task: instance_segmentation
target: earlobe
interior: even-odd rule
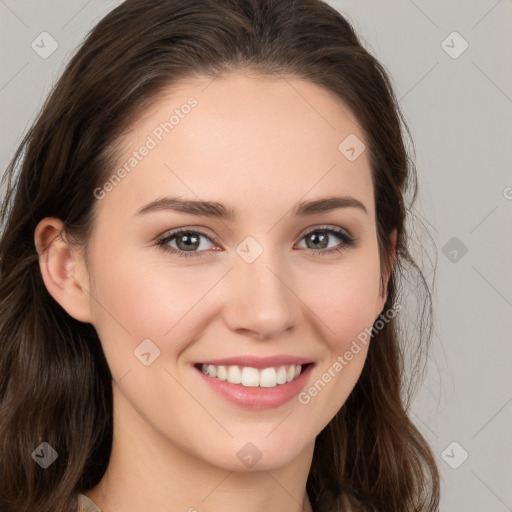
[[[80,321],[91,323],[88,277],[85,265],[82,258],[77,249],[73,247],[65,240],[63,223],[60,219],[48,217],[39,222],[34,233],[34,241],[39,257],[39,264],[43,280],[48,291],[70,316]]]

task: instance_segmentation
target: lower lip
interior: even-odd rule
[[[213,390],[230,402],[241,407],[251,409],[265,409],[276,408],[293,399],[304,387],[314,365],[310,364],[297,378],[292,381],[269,388],[263,387],[247,387],[240,384],[234,384],[205,375],[200,369],[193,367],[195,371],[199,373],[205,383]]]

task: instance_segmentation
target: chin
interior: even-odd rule
[[[228,448],[219,452],[214,454],[210,453],[208,458],[209,462],[226,470],[241,473],[274,470],[286,466],[303,454],[297,441],[288,437],[288,443],[291,445],[287,447],[280,437],[276,436],[275,440],[271,440],[272,434],[265,440],[264,435],[262,440],[256,439],[252,442],[248,440],[239,441],[234,441],[232,450]],[[314,438],[311,443],[312,448],[314,445]]]

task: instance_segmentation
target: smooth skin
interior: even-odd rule
[[[364,141],[364,136],[351,112],[327,90],[294,76],[269,77],[238,69],[215,79],[198,76],[168,90],[124,136],[119,167],[146,142],[148,136],[192,95],[198,103],[119,184],[96,201],[97,216],[88,246],[88,262],[84,260],[82,248],[67,244],[60,219],[44,218],[37,227],[34,240],[41,253],[40,268],[47,290],[72,317],[95,326],[114,379],[114,442],[109,466],[100,484],[85,493],[105,512],[173,511],[226,512],[276,510],[291,511],[312,510],[305,490],[316,437],[342,407],[360,375],[368,349],[364,348],[306,405],[294,399],[275,409],[251,410],[230,403],[207,387],[193,365],[204,360],[249,354],[263,357],[283,354],[307,357],[316,363],[304,389],[309,389],[383,312],[387,290],[381,288],[373,187],[367,151],[351,162],[337,148],[350,133]],[[136,215],[144,205],[164,196],[220,202],[239,211],[235,221],[164,210]],[[351,196],[367,208],[346,207],[301,218],[290,214],[296,203],[334,195]],[[189,257],[180,257],[157,246],[158,239],[177,227],[203,232]],[[325,228],[340,228],[358,239],[352,247],[331,233],[326,247],[309,235]],[[133,353],[143,339],[150,339],[161,352],[147,367]],[[236,249],[249,236],[264,250],[251,264]],[[254,466],[248,468],[236,454],[250,441],[263,456]],[[166,245],[184,254],[188,247],[178,235]],[[342,252],[325,253],[333,247],[342,247]]]

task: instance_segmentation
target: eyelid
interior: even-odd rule
[[[312,232],[319,230],[319,231],[324,230],[328,230],[335,231],[341,234],[342,233],[346,234],[348,238],[349,237],[355,240],[356,238],[349,230],[340,226],[330,224],[326,224],[322,225],[316,225],[312,227],[309,227],[302,231],[298,236],[299,240],[300,239]]]
[[[160,240],[179,234],[183,232],[196,232],[209,239],[219,245],[220,245],[220,238],[214,234],[207,228],[203,226],[199,226],[191,225],[193,226],[188,226],[171,229],[166,230],[161,234],[156,237],[156,240]]]

